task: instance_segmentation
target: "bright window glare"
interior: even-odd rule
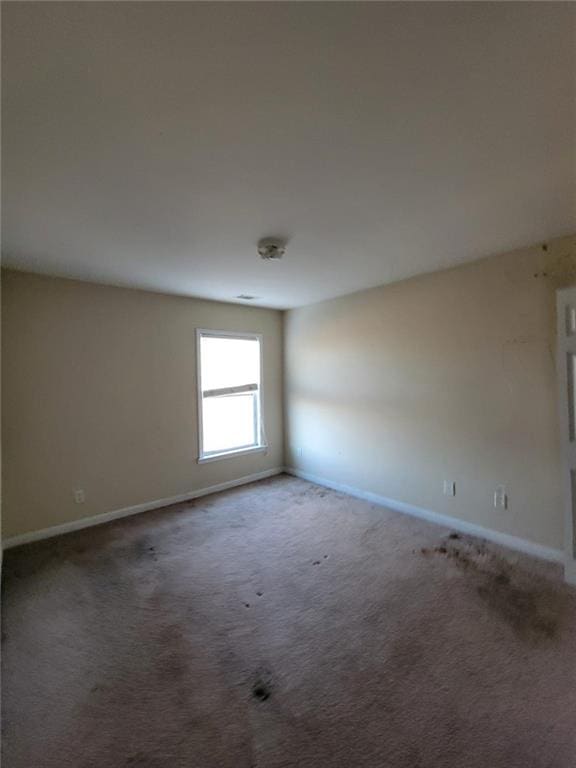
[[[236,449],[251,446],[256,443],[255,397],[252,393],[228,396],[207,398],[204,401],[203,422],[203,448],[205,453],[217,452]]]
[[[201,341],[201,383],[203,391],[248,384],[259,383],[259,368],[260,345],[258,339],[243,339],[202,336]]]
[[[202,416],[202,434],[201,457],[260,446],[260,342],[258,338],[241,338],[221,336],[200,333],[200,376]],[[237,392],[229,389],[242,387],[245,391]]]

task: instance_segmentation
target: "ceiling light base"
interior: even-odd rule
[[[285,241],[275,238],[263,238],[258,243],[257,250],[258,248],[258,253],[263,260],[270,261],[280,260],[284,256],[286,249]]]

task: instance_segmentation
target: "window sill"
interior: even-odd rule
[[[268,446],[262,445],[247,448],[243,448],[205,456],[199,457],[197,461],[200,464],[207,463],[233,457],[256,453],[263,453],[268,450]]]

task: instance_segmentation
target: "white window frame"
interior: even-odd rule
[[[263,375],[263,338],[262,334],[246,332],[238,332],[196,328],[196,357],[198,424],[198,463],[200,464],[252,453],[264,452],[268,449],[264,439],[263,420],[263,393],[262,389]],[[218,452],[211,452],[205,453],[203,449],[203,402],[204,396],[201,383],[201,337],[230,338],[259,341],[259,378],[256,391],[258,392],[256,418],[257,419],[256,432],[258,443],[254,445]],[[214,397],[217,392],[221,394],[254,390],[248,386],[225,388],[221,390],[209,390]]]

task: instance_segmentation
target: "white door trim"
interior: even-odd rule
[[[576,361],[576,287],[557,290],[556,298],[557,322],[557,357],[556,362],[558,389],[558,414],[561,444],[562,489],[564,512],[565,581],[576,585],[576,495],[576,414],[574,410],[573,390],[576,385],[574,370],[568,363],[573,354]]]

